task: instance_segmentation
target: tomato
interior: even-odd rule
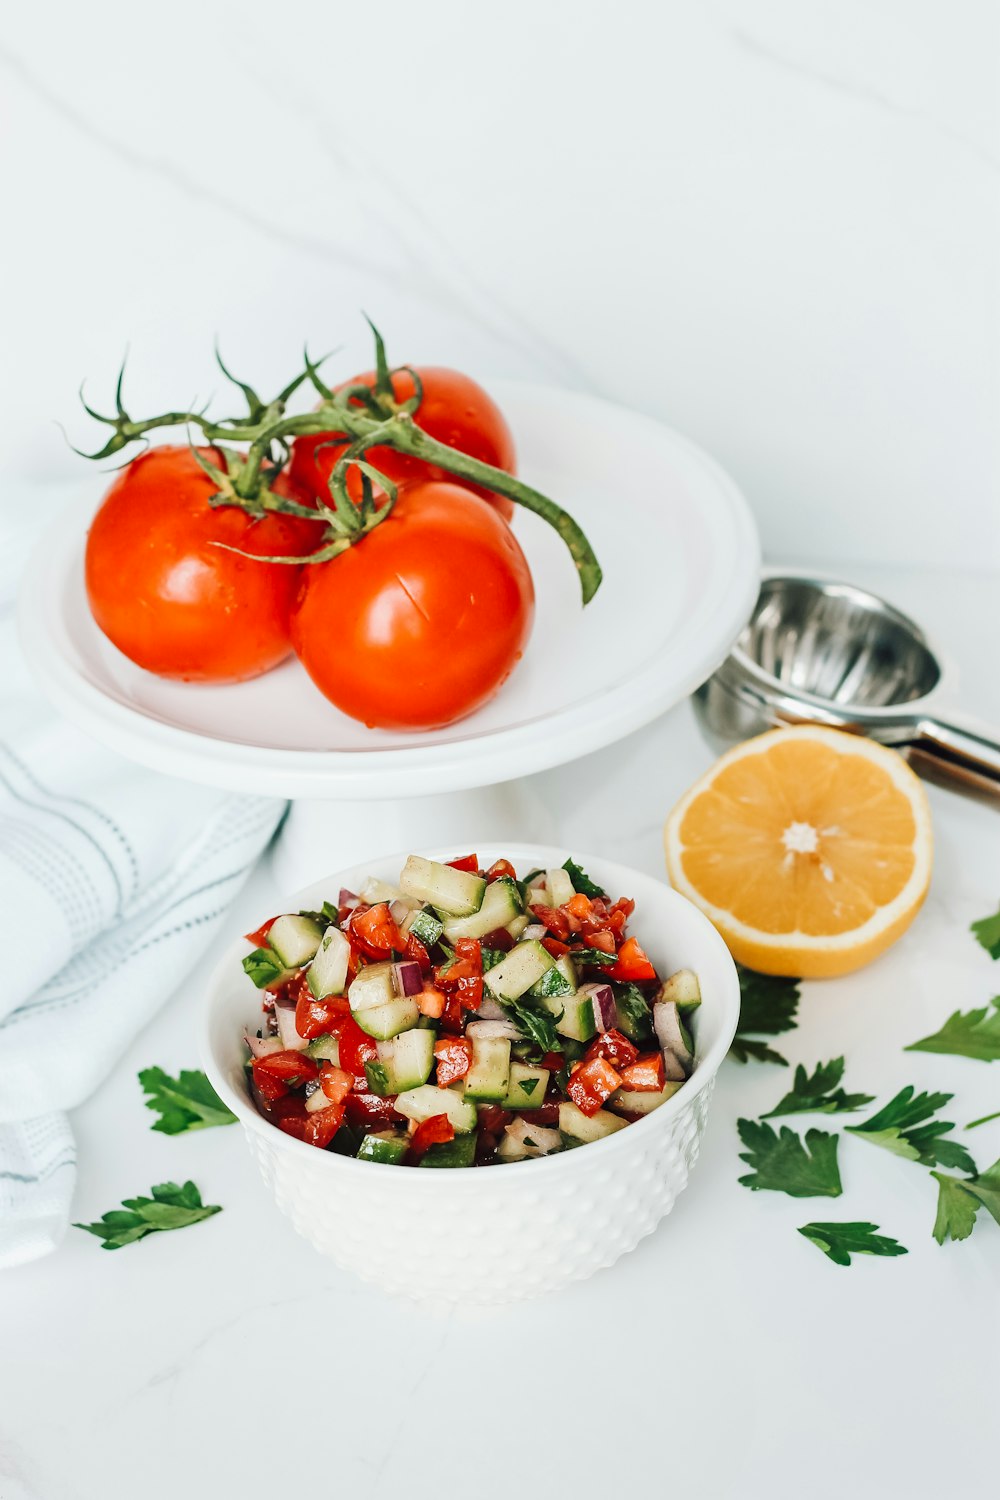
[[[350,935],[367,957],[376,960],[388,960],[394,951],[403,951],[405,944],[385,902],[373,906],[356,908],[349,919]]]
[[[663,1053],[658,1052],[642,1055],[631,1065],[621,1070],[623,1088],[630,1091],[659,1091],[663,1089],[665,1081],[665,1069]]]
[[[486,881],[491,882],[501,878],[505,878],[513,880],[517,879],[515,868],[508,860],[501,858],[494,862],[486,872]]]
[[[604,1057],[599,1056],[590,1059],[578,1066],[570,1076],[566,1090],[569,1097],[586,1116],[593,1116],[621,1084],[621,1076]]]
[[[514,473],[517,465],[512,434],[499,408],[478,384],[459,372],[439,367],[418,368],[423,385],[423,398],[414,423],[437,440],[493,466]],[[290,472],[294,481],[325,500],[329,498],[328,479],[346,444],[324,446],[328,438],[323,434],[300,436],[294,440]],[[386,447],[373,447],[365,459],[397,484],[454,478],[445,469]],[[482,497],[508,521],[514,512],[514,503],[467,481],[453,480]],[[411,374],[401,371],[391,378],[397,401],[407,401],[416,392]],[[360,471],[351,469],[348,476],[348,489],[355,501],[361,499]],[[374,384],[375,372],[367,372],[343,384]]]
[[[620,1070],[635,1064],[639,1057],[638,1048],[617,1029],[610,1029],[600,1035],[589,1045],[583,1061],[589,1061],[595,1058],[603,1058],[612,1062]]]
[[[426,1119],[419,1124],[410,1140],[407,1156],[408,1162],[412,1164],[420,1160],[432,1145],[449,1142],[455,1138],[455,1130],[447,1116],[443,1114]]]
[[[479,870],[478,859],[475,853],[459,857],[446,862],[447,867],[455,869],[467,873],[478,874]]]
[[[306,985],[296,1001],[295,1016],[295,1028],[300,1037],[311,1039],[336,1032],[338,1023],[350,1014],[349,1002],[344,996],[333,996],[319,1000],[314,998]]]
[[[277,1121],[279,1128],[288,1134],[309,1144],[322,1148],[328,1146],[342,1124],[344,1116],[344,1104],[332,1104],[325,1108],[314,1112],[286,1115]]]
[[[457,997],[462,1008],[469,1010],[478,1010],[482,1003],[483,995],[483,971],[482,948],[479,940],[458,938],[455,943],[455,959],[435,970],[435,984],[437,988]]]
[[[320,1085],[325,1095],[333,1104],[341,1104],[352,1089],[354,1080],[351,1074],[328,1062],[324,1062],[320,1069]]]
[[[285,1050],[252,1060],[253,1081],[260,1092],[268,1101],[282,1097],[290,1087],[309,1081],[317,1076],[318,1068],[314,1060],[298,1050]]]
[[[344,1104],[348,1123],[356,1127],[365,1128],[371,1126],[381,1128],[390,1123],[406,1123],[405,1119],[395,1110],[393,1098],[383,1098],[373,1093],[355,1090],[345,1097]]]
[[[436,1061],[436,1082],[439,1087],[447,1087],[468,1073],[472,1059],[472,1042],[467,1038],[442,1038],[434,1044],[434,1054]]]
[[[376,1043],[358,1024],[350,1015],[338,1027],[340,1065],[363,1082],[365,1075],[364,1063],[377,1061],[378,1056]]]
[[[293,646],[316,685],[340,710],[371,727],[404,730],[436,729],[467,716],[495,695],[524,652],[534,616],[534,592],[528,564],[512,532],[484,502],[450,483],[426,483],[403,491],[389,517],[338,558],[303,569],[300,597],[292,619]]]
[[[619,981],[639,982],[657,979],[656,970],[643,949],[635,938],[627,938],[618,952],[618,961],[614,966],[605,968],[606,977]]]
[[[258,555],[300,555],[315,549],[321,543],[322,527],[305,519],[271,513],[256,520],[237,506],[212,507],[208,502],[216,487],[188,448],[162,445],[135,459],[113,482],[92,523],[86,545],[85,574],[89,605],[100,630],[133,662],[157,675],[189,681],[234,682],[254,677],[278,665],[290,652],[289,620],[298,585],[298,568],[255,561],[224,549],[229,546]],[[289,481],[281,476],[274,483],[275,492],[293,493]],[[216,450],[203,449],[214,464],[224,468],[224,459]]]

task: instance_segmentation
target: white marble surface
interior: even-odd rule
[[[843,1198],[799,1201],[741,1188],[735,1120],[771,1107],[789,1080],[775,1068],[723,1065],[701,1162],[671,1218],[620,1265],[557,1297],[479,1316],[445,1316],[386,1301],[320,1259],[276,1211],[236,1128],[171,1139],[152,1133],[134,1074],[142,1065],[191,1066],[199,991],[197,974],[133,1046],[104,1088],[73,1116],[82,1162],[74,1213],[88,1219],[164,1177],[191,1175],[224,1212],[207,1223],[109,1255],[75,1229],[54,1257],[0,1276],[0,1495],[3,1500],[160,1500],[223,1493],[265,1500],[292,1488],[335,1494],[507,1497],[517,1487],[590,1499],[633,1486],[705,1500],[776,1500],[954,1496],[979,1500],[995,1495],[996,1350],[1000,1341],[1000,1230],[984,1212],[971,1240],[939,1249],[931,1237],[936,1188],[925,1170],[848,1138],[841,1147]],[[845,980],[805,987],[799,1029],[778,1044],[793,1063],[847,1054],[849,1087],[885,1096],[907,1082],[956,1092],[950,1115],[962,1125],[1000,1105],[1000,1066],[901,1051],[956,1008],[981,1004],[1000,987],[1000,972],[965,930],[1000,897],[997,811],[932,788],[938,852],[931,898],[911,933],[877,965]],[[710,761],[687,704],[617,747],[537,779],[566,842],[660,871],[659,822],[679,792]],[[983,715],[1000,724],[1000,687],[981,643],[996,627],[995,585],[982,577],[880,572],[863,577],[921,616],[962,670],[962,690]],[[910,1248],[907,1257],[836,1268],[794,1231],[813,1218],[870,1218]],[[267,868],[258,872],[231,919],[234,931],[270,913],[278,896]],[[966,1137],[981,1167],[1000,1156],[1000,1120]]]
[[[997,254],[1000,237],[1000,14],[990,0],[851,0],[808,6],[797,0],[509,0],[501,9],[464,0],[383,0],[376,10],[333,0],[175,0],[168,9],[124,0],[13,7],[0,38],[0,190],[9,218],[1,250],[0,472],[9,478],[55,479],[80,472],[53,422],[83,445],[92,438],[75,402],[80,378],[106,403],[123,348],[132,345],[129,395],[139,409],[175,405],[219,385],[209,347],[215,331],[233,365],[264,385],[283,383],[307,337],[314,351],[344,343],[343,374],[369,361],[359,307],[381,321],[397,357],[555,382],[644,408],[700,441],[742,484],[760,518],[765,547],[832,557],[986,568],[1000,564],[1000,491]]]

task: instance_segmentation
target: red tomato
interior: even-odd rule
[[[435,729],[465,717],[493,697],[523,655],[534,615],[534,591],[528,564],[512,532],[486,504],[451,483],[416,484],[401,494],[391,515],[339,558],[305,568],[292,626],[294,648],[318,688],[343,712],[371,727],[406,730]]]
[[[377,960],[388,960],[393,951],[403,951],[405,944],[396,924],[392,918],[387,904],[380,903],[370,907],[359,907],[352,914],[350,921],[350,934],[368,957]]]
[[[604,972],[609,977],[617,981],[639,982],[657,979],[656,970],[643,949],[635,938],[627,938],[619,950],[617,963],[612,967],[607,967]]]
[[[270,929],[276,918],[270,918],[255,931],[245,935],[246,941],[250,942],[254,948],[260,947],[266,944]]]
[[[443,1038],[434,1044],[434,1054],[436,1061],[436,1082],[438,1087],[447,1087],[467,1074],[471,1065],[472,1055],[472,1044],[469,1039],[462,1037],[456,1038]]]
[[[486,880],[491,882],[500,878],[517,879],[515,867],[508,860],[501,858],[494,862],[486,872]]]
[[[589,1061],[595,1058],[603,1058],[612,1062],[620,1070],[635,1064],[639,1057],[639,1049],[618,1030],[613,1028],[600,1035],[589,1045],[583,1061]]]
[[[566,1090],[569,1097],[586,1116],[593,1116],[621,1084],[621,1076],[604,1057],[594,1057],[578,1066],[571,1075]]]
[[[665,1069],[663,1053],[657,1052],[642,1055],[631,1065],[622,1069],[622,1087],[630,1091],[659,1091],[663,1089],[665,1081]]]
[[[295,1027],[300,1037],[311,1039],[336,1032],[339,1022],[351,1013],[348,1000],[342,996],[316,1000],[306,988],[297,1000],[295,1011]]]
[[[279,1128],[285,1132],[309,1144],[322,1148],[328,1147],[344,1119],[344,1104],[332,1104],[318,1111],[287,1115],[277,1121]]]
[[[495,467],[514,473],[517,465],[512,434],[500,410],[482,388],[464,374],[444,368],[430,367],[417,369],[423,383],[423,399],[414,422],[435,439]],[[374,447],[365,455],[368,462],[399,484],[428,480],[451,479],[483,497],[508,521],[514,512],[513,502],[456,478],[440,467],[386,447]],[[346,444],[324,447],[325,434],[298,436],[293,445],[290,473],[296,482],[325,499],[329,498],[328,480]],[[411,374],[402,371],[392,377],[393,389],[397,401],[406,401],[416,392]],[[357,502],[361,498],[360,472],[353,468],[348,475],[348,491]],[[375,383],[375,372],[369,372],[343,384]]]
[[[428,1118],[419,1124],[410,1140],[407,1156],[408,1162],[412,1164],[418,1161],[432,1145],[452,1141],[455,1136],[455,1130],[447,1116],[443,1114]]]
[[[94,519],[86,543],[85,577],[89,604],[98,626],[117,648],[138,665],[161,676],[189,681],[222,682],[246,680],[272,669],[290,653],[289,621],[298,586],[299,568],[255,561],[224,549],[228,546],[259,555],[300,555],[315,549],[321,543],[322,527],[301,518],[270,514],[256,521],[237,506],[211,507],[208,498],[216,488],[188,448],[162,445],[135,459],[114,481]],[[284,475],[274,482],[275,491],[293,493]],[[204,449],[213,463],[224,468],[224,460],[216,450]]]
[[[464,872],[478,874],[479,867],[477,855],[473,853],[465,856],[459,857],[446,862],[448,867]]]
[[[338,1027],[339,1050],[340,1065],[354,1076],[363,1080],[365,1075],[364,1063],[377,1061],[378,1056],[376,1043],[358,1024],[350,1015]]]
[[[384,1098],[369,1092],[354,1090],[344,1099],[347,1121],[353,1126],[382,1128],[389,1123],[405,1123],[404,1117],[395,1110],[393,1098]]]
[[[351,1074],[328,1062],[323,1062],[320,1069],[320,1085],[325,1095],[333,1104],[340,1104],[352,1090],[354,1081]]]
[[[269,1100],[280,1098],[293,1086],[306,1082],[317,1076],[318,1069],[314,1060],[298,1050],[285,1050],[252,1060],[252,1071],[254,1082],[262,1095]]]

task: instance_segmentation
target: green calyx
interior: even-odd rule
[[[389,516],[396,502],[396,485],[365,460],[369,449],[385,446],[425,461],[506,498],[540,516],[560,534],[578,571],[584,605],[594,597],[602,579],[601,567],[583,530],[554,501],[507,473],[435,440],[414,422],[424,394],[418,374],[409,365],[389,369],[382,337],[369,319],[376,345],[376,376],[373,386],[358,382],[334,391],[321,377],[322,360],[313,362],[306,350],[303,370],[270,402],[263,401],[253,387],[235,378],[216,354],[223,375],[242,392],[248,410],[244,416],[210,421],[204,411],[171,412],[138,422],[127,414],[122,401],[124,362],[116,385],[115,416],[103,416],[84,402],[87,413],[113,430],[101,450],[83,456],[97,461],[114,455],[158,429],[181,425],[200,430],[201,438],[225,458],[224,470],[196,448],[197,461],[218,487],[210,503],[240,506],[253,516],[275,511],[326,522],[325,544],[310,556],[257,559],[294,564],[328,561],[358,542]],[[346,444],[329,477],[329,502],[318,500],[315,509],[275,493],[272,483],[287,461],[291,439],[308,435],[323,435],[332,447]],[[318,394],[320,404],[311,411],[289,415],[286,402],[307,383]],[[392,376],[405,371],[414,382],[414,395],[403,401],[396,400]],[[359,506],[350,497],[346,480],[352,467],[361,474],[362,498]],[[386,498],[376,505],[375,486]]]

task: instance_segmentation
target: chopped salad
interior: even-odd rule
[[[628,924],[636,904],[628,898],[612,899],[569,858],[561,868],[529,871],[522,879],[505,858],[481,871],[475,854],[442,863],[411,854],[395,886],[371,877],[357,893],[341,889],[336,906],[280,915],[247,937],[255,945],[242,967],[264,995],[264,1022],[256,1034],[247,1034],[249,1090],[259,1111],[283,1131],[309,1144],[377,1163],[430,1167],[484,1166],[545,1156],[604,1138],[652,1112],[683,1086],[695,1063],[688,1019],[701,1000],[698,978],[688,969],[662,980]]]

